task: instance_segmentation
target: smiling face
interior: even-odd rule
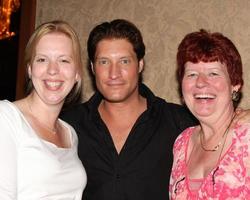
[[[92,69],[95,76],[96,81],[96,85],[98,89],[104,97],[106,101],[118,103],[124,102],[132,98],[137,98],[139,94],[138,93],[138,84],[139,74],[143,68],[143,60],[138,61],[137,57],[130,42],[125,39],[104,39],[99,42],[97,46],[94,63],[92,65]]]
[[[182,91],[185,102],[188,107],[193,114],[200,120],[207,117],[211,117],[216,121],[223,115],[230,115],[233,111],[233,105],[232,101],[231,96],[233,90],[238,90],[239,86],[232,86],[226,66],[219,62],[203,62],[195,63],[187,62],[185,65],[185,69],[184,76],[182,82]]]
[[[49,33],[41,37],[36,46],[34,59],[32,60],[31,64],[28,68],[28,72],[34,86],[32,94],[40,98],[44,102],[48,104],[54,104],[63,103],[65,98],[71,90],[74,85],[79,78],[73,54],[73,50],[72,43],[71,39],[65,35],[61,33]]]

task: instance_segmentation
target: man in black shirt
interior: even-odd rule
[[[168,103],[164,100],[154,95],[147,86],[142,83],[140,78],[144,65],[144,60],[145,48],[141,34],[135,25],[125,20],[114,20],[110,22],[105,22],[95,27],[91,32],[88,41],[88,53],[92,71],[94,75],[97,91],[88,102],[78,105],[62,114],[62,117],[73,126],[78,134],[79,140],[79,156],[86,170],[88,179],[87,185],[83,195],[83,200],[168,200],[168,195],[169,179],[172,163],[172,150],[173,144],[177,136],[186,128],[195,124],[195,120],[185,108],[174,104]]]

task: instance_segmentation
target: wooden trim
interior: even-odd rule
[[[25,82],[26,66],[24,66],[24,50],[29,38],[33,32],[35,28],[36,12],[36,0],[21,0],[21,8],[20,25],[19,40],[18,61],[17,73],[16,84],[16,100],[23,98],[25,95]]]

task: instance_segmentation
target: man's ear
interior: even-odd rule
[[[91,70],[94,75],[95,75],[95,72],[93,62],[90,62]]]
[[[139,62],[139,72],[140,74],[143,70],[144,68],[144,60],[142,58]]]

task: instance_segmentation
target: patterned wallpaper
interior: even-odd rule
[[[86,65],[86,40],[91,29],[96,25],[104,21],[119,18],[125,18],[135,23],[142,32],[146,46],[146,54],[145,59],[146,65],[143,73],[144,81],[155,93],[170,102],[180,102],[177,90],[177,83],[175,77],[175,72],[176,64],[175,59],[177,46],[182,39],[187,33],[198,30],[202,28],[215,32],[216,31],[221,32],[232,40],[238,49],[242,57],[244,68],[244,76],[245,84],[243,90],[243,98],[241,103],[241,107],[250,108],[250,11],[250,0],[149,0],[53,0],[37,0],[37,12],[36,23],[39,24],[49,20],[60,19],[68,21],[78,32],[83,50],[83,58]],[[85,68],[83,96],[85,101],[93,93],[90,76]]]

